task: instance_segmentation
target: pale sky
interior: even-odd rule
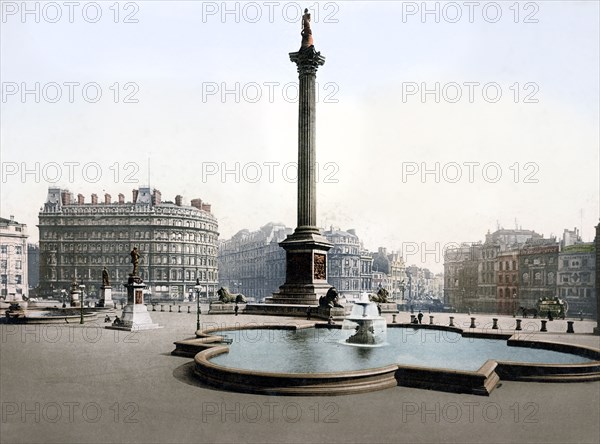
[[[300,7],[311,9],[314,44],[327,61],[318,71],[317,154],[321,176],[318,186],[318,225],[355,229],[367,248],[441,250],[445,244],[482,240],[487,230],[518,225],[545,235],[561,235],[564,228],[581,227],[584,241],[591,241],[599,215],[599,2],[519,2],[499,2],[500,11],[482,1],[471,11],[463,3],[429,2],[428,7],[440,13],[422,16],[422,2],[231,2],[223,17],[223,2],[122,2],[117,12],[112,2],[99,2],[100,11],[82,1],[72,12],[60,1],[56,7],[37,2],[27,3],[36,12],[22,16],[22,2],[2,2],[0,75],[2,83],[1,124],[2,181],[0,216],[28,224],[31,241],[37,241],[37,213],[45,200],[48,186],[62,186],[86,196],[124,193],[129,200],[132,189],[148,183],[161,190],[164,200],[173,200],[177,194],[210,202],[224,240],[244,228],[254,230],[273,220],[295,228],[296,186],[293,180],[297,148],[296,67],[288,58],[300,45]],[[406,262],[442,271],[442,259],[431,253],[423,259],[417,254],[410,254]],[[433,90],[439,83],[439,104],[433,92],[422,97],[422,89]],[[433,172],[421,177],[423,167]]]

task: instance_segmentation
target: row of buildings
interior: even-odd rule
[[[35,294],[28,289],[39,284],[37,295],[58,297],[75,279],[86,284],[86,292],[93,297],[98,297],[103,267],[108,269],[115,297],[120,296],[131,268],[129,253],[134,246],[138,247],[142,276],[156,298],[184,298],[197,291],[196,280],[201,282],[201,297],[213,296],[220,285],[260,301],[274,293],[285,280],[285,251],[278,245],[293,231],[281,224],[269,223],[256,231],[242,230],[230,239],[219,241],[218,224],[209,204],[197,198],[186,205],[180,195],[172,201],[163,201],[160,191],[146,187],[134,188],[129,201],[120,193],[115,201],[106,193],[101,201],[94,193],[88,202],[82,194],[75,196],[69,190],[51,187],[39,215],[39,247],[27,243],[27,227],[11,218],[0,220],[0,297],[9,300]],[[466,244],[444,251],[444,274],[435,275],[427,269],[406,265],[401,254],[380,247],[376,253],[365,250],[355,231],[331,227],[322,233],[333,245],[328,255],[328,280],[348,299],[354,298],[362,292],[375,292],[380,287],[387,288],[394,300],[410,303],[438,298],[457,309],[512,314],[520,307],[533,308],[540,298],[557,296],[567,301],[571,312],[594,313],[596,304],[596,257],[598,252],[594,244],[582,242],[577,230],[565,230],[561,240],[546,238],[532,230],[500,229],[485,236],[485,241]]]
[[[578,230],[565,230],[560,241],[554,237],[546,238],[532,230],[512,229],[499,229],[495,232],[486,234],[485,241],[462,245],[445,251],[444,258],[444,298],[446,303],[462,311],[470,310],[504,314],[513,314],[521,308],[535,308],[539,299],[558,297],[566,301],[570,312],[596,314],[596,249],[595,244],[582,242]]]
[[[321,232],[332,245],[327,255],[328,267],[328,282],[336,288],[342,296],[351,299],[358,297],[361,292],[374,292],[381,287],[386,288],[393,299],[397,301],[441,297],[443,281],[442,275],[435,275],[428,270],[414,266],[407,268],[402,257],[398,252],[389,252],[383,247],[376,252],[370,252],[364,249],[354,229],[345,231],[332,227]],[[259,301],[273,294],[285,280],[285,252],[279,245],[293,230],[278,223],[269,223],[255,231],[241,230],[228,240],[220,240],[218,262],[220,285],[230,288],[233,292],[242,293]]]

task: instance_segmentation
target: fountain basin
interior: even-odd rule
[[[340,328],[336,329],[269,330],[261,329],[220,330],[218,337],[207,332],[198,339],[198,347],[194,348],[194,340],[181,341],[175,345],[183,351],[185,343],[187,357],[195,355],[195,374],[204,382],[223,389],[246,392],[288,395],[336,395],[374,391],[398,385],[481,395],[489,395],[500,379],[547,381],[555,382],[600,380],[600,350],[567,344],[535,342],[534,346],[526,341],[473,338],[457,329],[441,345],[432,337],[433,329],[421,329],[429,335],[423,346],[431,346],[428,354],[434,357],[433,362],[415,360],[425,349],[403,342],[408,335],[413,336],[414,327],[398,327],[388,330],[388,346],[372,348],[353,347],[340,343]],[[455,344],[462,344],[469,352],[461,352],[454,361],[448,358],[459,353]],[[327,336],[321,335],[319,340],[315,340],[318,330],[329,332]],[[232,341],[230,346],[223,345],[223,335]],[[486,348],[494,355],[480,355]],[[448,330],[437,330],[437,334],[448,334]],[[497,354],[503,348],[506,354]]]

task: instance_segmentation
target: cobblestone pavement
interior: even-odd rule
[[[40,325],[24,326],[0,325],[0,395],[2,406],[0,443],[90,443],[161,442],[176,443],[199,442],[329,442],[457,442],[490,443],[513,442],[600,442],[600,383],[529,383],[505,382],[488,397],[398,387],[368,394],[333,397],[275,397],[227,392],[205,387],[192,377],[190,359],[171,356],[174,341],[194,336],[196,314],[170,312],[151,312],[152,318],[165,328],[137,333],[105,330],[102,321],[80,325]],[[522,320],[531,330],[521,334],[600,347],[600,338],[589,334],[595,324],[590,321],[575,321],[575,334],[566,335],[566,320],[548,322],[549,333],[539,333],[539,319]],[[239,323],[307,323],[302,319],[240,315],[202,316],[202,323],[229,326]],[[515,318],[499,317],[500,330],[509,332],[514,328]],[[491,316],[473,314],[480,329],[491,327]],[[455,325],[467,328],[471,315],[455,313]],[[447,325],[449,314],[434,314],[434,322]],[[401,312],[396,322],[407,322],[411,315]]]

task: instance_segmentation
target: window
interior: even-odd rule
[[[17,255],[21,255],[22,253],[22,247],[20,246],[16,246],[15,248],[15,252]]]
[[[16,284],[22,284],[22,276],[20,275],[15,275]]]

